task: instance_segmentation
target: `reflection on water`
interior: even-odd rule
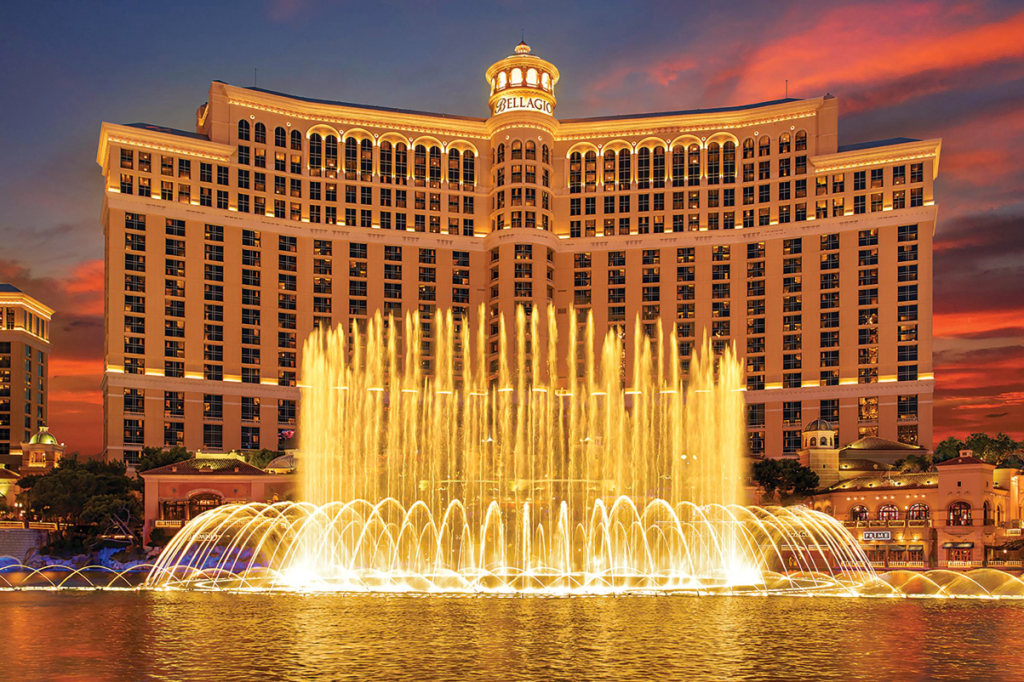
[[[833,598],[683,597],[501,598],[423,596],[252,594],[73,591],[0,593],[0,620],[4,625],[5,658],[0,677],[11,680],[312,680],[418,679],[422,680],[505,679],[912,680],[1004,680],[1019,676],[1017,645],[1024,640],[1024,603],[950,600],[872,600]]]

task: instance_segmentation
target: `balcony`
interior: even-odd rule
[[[987,562],[987,566],[992,568],[1011,569],[1020,569],[1024,565],[1024,561],[1020,560],[991,560]]]
[[[965,569],[977,568],[982,566],[983,562],[979,560],[952,561],[940,560],[939,562],[939,568],[945,568],[953,570],[958,569],[962,570]]]
[[[889,520],[887,523],[888,527],[892,528],[893,527],[903,527],[907,524],[905,520]]]

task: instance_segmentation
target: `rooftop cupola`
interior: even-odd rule
[[[489,105],[493,116],[516,112],[521,113],[530,112],[552,116],[556,103],[554,89],[559,77],[558,69],[549,62],[531,54],[531,48],[524,42],[520,42],[515,48],[513,54],[493,64],[486,72],[486,79],[490,87]]]

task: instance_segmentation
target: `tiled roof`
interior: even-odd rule
[[[749,104],[714,108],[683,110],[663,112],[640,113],[569,119],[560,119],[560,123],[575,123],[631,119],[700,114],[710,114],[731,112],[747,110],[799,101],[797,98],[784,98],[781,99]]]
[[[0,292],[5,293],[23,293],[20,289],[13,285],[8,283],[0,283]]]
[[[917,139],[902,137],[879,140],[838,146],[838,152],[849,152],[877,148],[894,145],[921,141]]]
[[[890,471],[894,469],[891,465],[880,463],[869,459],[859,458],[841,458],[839,462],[839,469],[842,471]]]
[[[931,472],[927,473],[892,474],[881,474],[854,478],[839,482],[827,489],[833,492],[846,490],[850,491],[872,489],[886,489],[909,488],[934,487],[938,486],[938,474]]]
[[[149,130],[156,132],[194,139],[203,140],[208,140],[207,136],[200,134],[147,123],[138,122],[138,123],[123,124],[127,127]]]
[[[141,472],[140,476],[157,475],[199,475],[208,474],[246,476],[259,476],[270,475],[264,471],[241,460],[229,457],[220,458],[202,457],[182,461]]]
[[[983,460],[977,458],[971,455],[962,455],[955,458],[936,463],[935,466],[951,466],[977,464],[986,464]]]
[[[867,436],[842,447],[841,452],[849,450],[884,451],[900,450],[913,451],[924,451],[923,447],[871,436]]]
[[[385,112],[410,114],[450,119],[482,122],[486,120],[482,118],[452,114],[431,112],[382,106],[360,104],[298,96],[280,92],[257,87],[244,87],[245,90],[283,97],[315,104],[323,104]]]

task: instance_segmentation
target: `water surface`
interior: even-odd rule
[[[662,597],[492,598],[429,596],[245,594],[178,592],[25,591],[0,593],[0,620],[4,625],[4,661],[0,665],[0,678],[11,680],[466,680],[630,680],[634,679],[741,680],[1019,680],[1024,627],[1024,601],[762,597]]]

